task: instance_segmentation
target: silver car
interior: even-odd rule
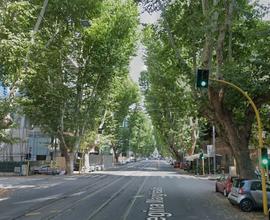
[[[249,212],[253,210],[255,208],[261,208],[263,207],[262,200],[262,188],[261,181],[259,180],[250,180],[240,179],[236,179],[233,181],[233,185],[230,193],[228,196],[229,201],[233,204],[239,205],[242,211]],[[266,185],[268,201],[268,207],[270,204],[270,185],[268,184]]]

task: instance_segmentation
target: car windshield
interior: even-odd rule
[[[240,188],[244,186],[245,182],[245,180],[243,179],[242,179],[237,178],[233,179],[233,187]]]
[[[234,180],[238,178],[239,177],[234,176],[232,177],[231,178],[232,183]]]

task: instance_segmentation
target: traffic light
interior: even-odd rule
[[[26,153],[24,159],[27,160],[31,160],[31,153],[27,153],[27,155]]]
[[[81,159],[83,155],[82,152],[77,152],[77,158],[80,159]]]
[[[203,151],[202,153],[201,151],[199,158],[200,156],[200,159],[204,159]]]
[[[196,76],[196,87],[199,88],[208,88],[209,72],[209,70],[205,69],[197,69]]]
[[[98,128],[98,134],[103,134],[103,128]]]
[[[261,148],[261,159],[262,165],[264,168],[268,166],[268,149],[264,147],[265,148]]]

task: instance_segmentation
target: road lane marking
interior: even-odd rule
[[[146,200],[146,203],[149,203],[149,207],[147,215],[147,220],[166,220],[166,217],[171,217],[172,215],[172,214],[165,211],[164,200],[165,193],[164,195],[163,190],[161,187],[154,187],[153,186],[152,191],[151,199]]]
[[[3,197],[5,198],[0,198],[0,201],[3,201],[9,199],[9,197]]]
[[[140,197],[145,197],[138,194],[142,193],[141,192],[145,184],[146,180],[148,180],[149,177],[145,177],[144,181],[143,182],[140,187],[136,193],[136,194],[133,199],[125,213],[124,212],[123,220],[126,220],[131,210],[134,205],[137,198]]]
[[[143,195],[138,195],[134,196],[134,198],[141,198],[145,196]]]
[[[129,185],[132,180],[132,179],[129,181],[122,187],[116,192],[105,202],[88,217],[88,220],[89,220],[97,214],[106,206],[116,197]]]
[[[38,212],[31,212],[24,215],[27,216],[31,216],[40,215],[42,213]]]
[[[48,200],[55,199],[59,198],[62,194],[57,194],[55,195],[42,198],[33,199],[31,200],[27,200],[19,202],[15,202],[14,204],[22,204],[29,203],[38,202],[42,202]]]
[[[55,218],[58,216],[60,216],[64,214],[68,214],[66,213],[71,212],[74,210],[72,209],[76,207],[80,204],[79,203],[87,199],[92,197],[105,189],[108,188],[114,184],[125,178],[126,177],[120,177],[116,179],[108,184],[103,186],[97,190],[91,193],[84,197],[77,200],[70,205],[64,207],[64,210],[58,211],[60,212],[56,213],[58,214],[51,217],[50,215],[48,219]],[[101,179],[100,177],[99,179]]]
[[[84,194],[86,191],[82,191],[80,192],[74,193],[70,195],[70,197],[77,196]]]

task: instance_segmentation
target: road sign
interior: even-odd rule
[[[210,157],[214,156],[214,152],[213,145],[207,145],[207,152],[208,156],[212,156]]]

